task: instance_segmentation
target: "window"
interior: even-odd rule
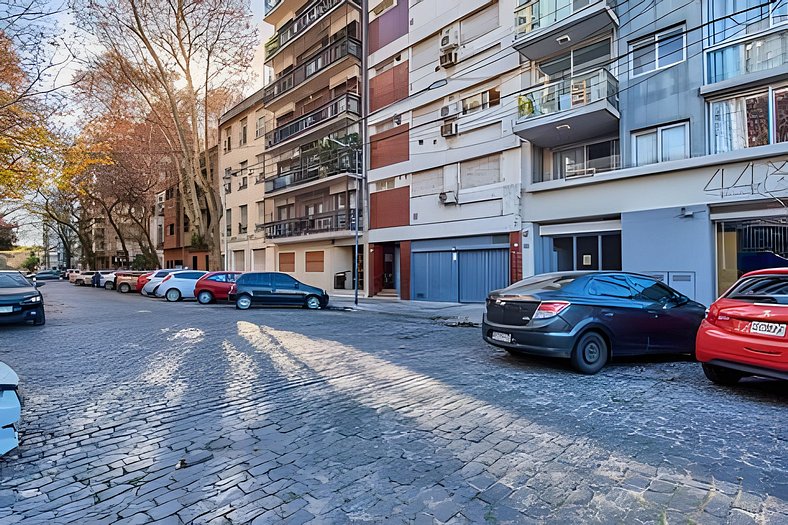
[[[393,189],[395,188],[395,179],[393,178],[383,180],[381,181],[375,182],[375,191],[381,191]]]
[[[248,225],[248,206],[246,205],[239,206],[240,216],[239,233],[246,233]]]
[[[286,272],[295,272],[295,253],[279,253],[279,271]]]
[[[788,3],[784,0],[779,0],[767,3],[760,0],[709,0],[709,19],[714,21],[708,31],[709,35],[710,45],[719,43],[731,39],[762,31],[788,20]]]
[[[232,148],[232,129],[233,128],[229,127],[224,130],[225,135],[223,151],[226,153],[230,152]]]
[[[501,181],[500,160],[502,155],[498,154],[492,155],[471,160],[460,163],[460,189],[467,189],[496,183]]]
[[[271,274],[272,284],[274,288],[287,289],[293,289],[296,287],[297,281],[293,278],[291,276],[279,273]],[[294,256],[296,254],[289,254]]]
[[[411,197],[416,197],[439,194],[444,191],[444,181],[443,168],[417,173],[412,175],[411,186]]]
[[[305,253],[305,260],[306,272],[324,272],[324,251],[309,251]]]
[[[763,71],[783,66],[788,62],[788,31],[769,34],[716,49],[707,53],[707,83],[715,83],[734,78],[740,75]],[[787,6],[788,0],[784,0]]]
[[[255,138],[259,138],[265,135],[265,123],[264,112],[260,111],[256,113],[255,132]]]
[[[775,90],[771,89],[758,93],[753,93],[711,103],[711,140],[715,153],[719,153],[786,141],[788,137],[788,130],[785,122],[788,111],[786,104],[787,87]],[[774,130],[770,130],[770,110],[774,112]]]
[[[460,22],[460,37],[462,44],[466,44],[471,41],[490,33],[499,27],[499,3],[495,2],[490,6],[485,9],[467,17]]]
[[[689,123],[681,123],[633,133],[632,137],[633,151],[633,165],[640,166],[661,162],[684,159],[689,157]]]
[[[170,235],[171,236],[175,234],[175,225],[173,224],[169,224],[168,227],[168,235]]]
[[[569,149],[554,152],[554,163],[555,179],[567,179],[575,177],[590,176],[619,168],[619,142],[616,138],[606,141],[574,147]]]
[[[241,121],[241,126],[239,134],[239,146],[247,145],[247,137],[248,119],[244,117]]]
[[[500,104],[500,90],[497,86],[481,93],[462,99],[462,114],[464,115],[474,113]]]
[[[190,231],[190,220],[188,216],[189,215],[184,214],[183,219],[183,230],[185,233]]]
[[[649,36],[631,44],[631,59],[630,70],[633,77],[670,66],[685,60],[685,50],[686,46],[685,30],[683,26]]]
[[[369,22],[371,22],[384,14],[388,11],[394,8],[397,4],[397,0],[383,0],[376,3],[373,2],[369,14]]]
[[[606,276],[593,278],[587,288],[587,293],[594,296],[611,297],[627,299],[632,298],[632,291],[625,277],[618,275],[608,275]]]
[[[227,236],[232,235],[232,211],[231,209],[227,209],[225,213],[226,231]]]
[[[218,282],[223,283],[227,282],[227,274],[217,274],[206,279],[214,282]]]
[[[633,288],[637,294],[636,299],[643,301],[661,303],[666,303],[671,299],[677,297],[674,292],[665,286],[653,280],[641,277],[636,277],[630,276],[629,278]]]
[[[597,270],[621,270],[621,233],[608,233],[606,234],[587,234],[552,238],[553,252],[554,252],[550,266],[550,271]]]

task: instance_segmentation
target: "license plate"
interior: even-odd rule
[[[753,321],[750,326],[750,332],[756,334],[769,335],[779,337],[784,337],[786,333],[786,325],[784,324]]]
[[[12,313],[13,311],[13,306],[0,306],[0,313]]]
[[[497,332],[492,332],[491,337],[493,340],[506,343],[511,343],[512,336],[509,334]]]

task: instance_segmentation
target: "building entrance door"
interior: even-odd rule
[[[395,247],[392,243],[383,247],[383,289],[395,289],[396,285],[395,280]]]

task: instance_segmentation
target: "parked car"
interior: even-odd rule
[[[73,284],[78,276],[81,274],[81,270],[75,269],[73,269],[68,271],[68,278],[69,282]]]
[[[746,274],[711,306],[697,333],[696,354],[708,379],[718,384],[729,385],[737,383],[743,377],[753,375],[788,380],[788,268],[757,270]]]
[[[158,297],[164,297],[169,302],[176,302],[185,299],[192,299],[196,297],[194,293],[196,282],[208,272],[203,271],[185,270],[171,273],[164,278],[156,289],[155,294]]]
[[[142,295],[155,296],[156,290],[158,286],[165,277],[173,272],[182,271],[182,269],[161,269],[153,273],[149,278],[148,282],[140,289]]]
[[[612,357],[651,354],[693,354],[695,335],[704,315],[705,307],[650,277],[632,273],[604,272],[570,272],[543,274],[523,280],[505,289],[491,292],[488,296],[482,326],[483,340],[514,353],[519,353],[569,358],[575,370],[587,374],[597,373]]]
[[[77,286],[92,286],[92,281],[93,277],[96,272],[94,271],[84,271],[79,274],[75,276],[73,284]]]
[[[100,273],[99,284],[98,286],[107,290],[113,290],[115,286],[115,277],[118,270],[114,270]]]
[[[21,416],[21,402],[18,391],[19,380],[17,374],[6,364],[0,361],[0,457],[19,446],[17,426]]]
[[[37,288],[46,284],[42,282],[33,283],[16,271],[0,271],[0,323],[32,322],[36,325],[45,325],[45,314],[43,296]]]
[[[133,271],[119,271],[115,273],[114,284],[116,291],[123,293],[135,292],[141,290],[138,286],[138,279],[143,275],[150,273],[151,272]]]
[[[228,299],[235,304],[237,309],[246,310],[255,304],[259,305],[296,306],[312,309],[325,308],[329,302],[329,297],[326,291],[300,282],[287,274],[275,272],[251,272],[239,275],[228,294]]]
[[[218,272],[210,272],[201,277],[196,283],[194,293],[197,299],[200,304],[209,304],[218,301],[226,301],[231,288],[234,283],[241,272],[216,271]]]
[[[36,281],[55,280],[60,280],[60,272],[56,270],[45,270],[35,274],[34,277]]]
[[[97,287],[104,287],[104,284],[108,275],[114,274],[114,270],[97,270],[93,275],[91,279],[92,286]]]

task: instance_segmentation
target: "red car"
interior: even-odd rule
[[[236,279],[243,272],[227,271],[218,271],[208,273],[199,279],[195,286],[195,296],[200,304],[209,304],[218,301],[226,301],[230,290]]]
[[[696,342],[696,357],[702,364],[704,372],[708,379],[719,384],[736,384],[742,377],[753,375],[788,380],[788,268],[753,271],[746,274],[710,307],[698,331]]]
[[[147,283],[155,272],[149,272],[139,276],[137,279],[135,291],[141,292],[143,288]]]

